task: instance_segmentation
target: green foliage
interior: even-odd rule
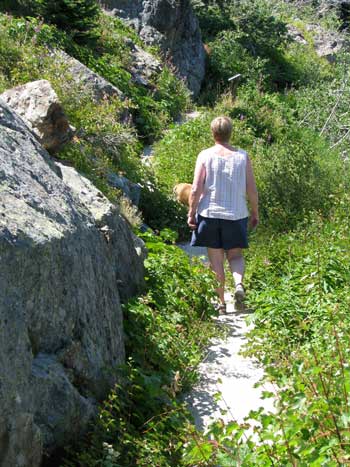
[[[165,137],[154,146],[155,152],[155,157],[153,166],[157,177],[161,186],[170,194],[175,184],[183,182],[191,183],[193,178],[194,167],[197,155],[203,149],[211,144],[211,138],[209,130],[209,126],[214,113],[208,112],[198,118],[189,121],[181,125],[175,125],[165,136]]]
[[[177,247],[165,244],[160,240],[174,241],[177,236],[167,229],[157,237],[150,235],[144,236],[149,253],[146,263],[148,293],[130,302],[125,308],[124,317],[126,340],[127,364],[121,371],[122,383],[114,389],[101,407],[96,425],[90,434],[87,446],[80,446],[80,452],[67,460],[66,465],[83,465],[87,467],[98,465],[131,466],[140,465],[168,467],[181,464],[181,452],[187,430],[188,416],[186,409],[178,400],[179,393],[187,388],[196,378],[195,368],[201,359],[202,352],[215,330],[210,320],[214,312],[210,302],[215,294],[215,282],[210,271],[198,261],[192,261]]]
[[[72,35],[77,42],[83,42],[92,37],[92,30],[97,27],[97,21],[100,10],[96,0],[41,0],[37,0],[38,6],[38,13],[48,22],[54,24],[59,28],[72,34]]]
[[[237,74],[241,74],[240,82],[256,82],[262,90],[283,90],[331,77],[330,67],[316,55],[311,42],[309,46],[302,46],[292,41],[288,33],[287,23],[293,22],[292,13],[286,14],[287,8],[282,8],[282,2],[272,2],[264,0],[253,1],[213,2],[209,6],[200,2],[194,5],[204,32],[204,39],[207,44],[209,53],[208,57],[207,74],[202,97],[202,102],[213,104],[222,91],[229,87],[228,78]]]
[[[251,2],[240,2],[240,8],[235,7],[231,10],[231,14],[236,21],[238,33],[238,39],[241,44],[255,56],[260,56],[270,58],[272,53],[286,45],[290,40],[286,23],[271,13],[271,8],[270,3],[260,0]]]
[[[307,87],[295,90],[289,94],[290,105],[296,108],[298,117],[300,124],[325,136],[330,142],[332,146],[336,148],[346,156],[348,152],[348,148],[350,139],[349,124],[349,115],[347,103],[350,95],[350,85],[348,72],[349,62],[349,54],[344,54],[339,57],[337,65],[334,65],[332,69],[332,78],[327,80],[315,83],[310,83]]]
[[[161,185],[156,180],[152,171],[146,171],[148,177],[147,182],[142,185],[142,190],[140,202],[140,208],[143,214],[146,223],[154,230],[158,231],[159,229],[170,228],[174,229],[179,234],[179,240],[188,240],[189,232],[188,226],[185,224],[184,220],[186,217],[186,208],[176,201],[172,193],[167,193]]]
[[[5,11],[9,11],[17,14],[21,14],[29,16],[38,16],[43,18],[46,23],[55,25],[60,29],[68,32],[76,42],[84,43],[96,37],[93,31],[97,26],[100,9],[96,0],[19,0],[5,5]]]
[[[263,222],[267,222],[278,231],[293,228],[313,211],[321,211],[326,214],[334,202],[330,195],[337,192],[339,184],[345,180],[344,170],[347,170],[342,163],[338,152],[330,150],[328,143],[313,132],[298,126],[294,109],[288,107],[288,100],[277,94],[263,94],[250,85],[242,88],[238,94],[238,98],[233,104],[230,99],[226,99],[213,110],[208,112],[203,112],[202,116],[181,126],[175,126],[155,147],[155,161],[153,165],[159,185],[170,196],[175,184],[183,182],[192,183],[195,162],[199,152],[213,144],[210,132],[210,121],[214,116],[224,113],[233,119],[232,145],[247,150],[253,162],[259,193]]]
[[[235,22],[229,17],[231,16],[224,11],[223,12],[223,8],[218,5],[212,4],[208,5],[201,2],[197,2],[193,5],[199,22],[203,38],[207,42],[212,41],[218,33],[235,28]]]
[[[169,115],[168,120],[172,119],[173,120],[179,117],[182,113],[190,108],[190,93],[182,80],[178,79],[168,66],[165,66],[161,72],[156,78],[154,83],[156,87],[157,91],[155,95],[155,100],[159,103],[159,107]]]
[[[257,181],[259,188],[262,212],[266,220],[278,230],[292,228],[312,211],[321,211],[326,215],[332,204],[331,195],[338,189],[338,185],[334,186],[335,182],[339,177],[340,162],[337,153],[332,156],[329,152],[328,145],[316,137],[313,133],[300,129],[290,131],[276,143],[268,147],[263,148],[262,152],[255,154],[255,164]]]
[[[261,58],[256,59],[237,39],[237,32],[230,30],[220,32],[215,39],[210,45],[211,50],[208,68],[209,80],[220,84],[223,89],[227,86],[228,78],[240,73],[245,80],[257,81],[264,70],[265,60]]]
[[[250,286],[250,304],[256,309],[253,318],[255,327],[250,333],[246,353],[263,362],[266,373],[265,380],[274,390],[264,392],[264,397],[275,399],[274,413],[266,413],[261,409],[250,413],[245,424],[217,422],[211,426],[205,436],[197,434],[185,450],[185,464],[189,466],[222,465],[241,465],[246,467],[265,466],[347,466],[350,459],[348,446],[350,434],[349,414],[350,380],[349,357],[349,281],[350,277],[349,206],[349,195],[344,193],[338,200],[338,205],[331,218],[327,220],[317,217],[307,226],[289,235],[272,237],[269,231],[257,238],[252,250],[248,278]],[[253,421],[255,425],[253,436],[246,430]]]
[[[140,164],[141,144],[137,141],[140,136],[147,142],[160,135],[167,124],[189,105],[190,100],[188,91],[182,82],[166,66],[155,78],[150,89],[143,88],[131,81],[131,75],[126,70],[130,63],[130,46],[126,45],[126,36],[140,44],[136,34],[119,20],[102,14],[98,28],[99,36],[94,45],[82,46],[77,44],[55,26],[46,24],[36,18],[15,18],[5,15],[0,15],[0,31],[2,39],[0,45],[0,92],[10,87],[37,79],[48,79],[59,96],[71,124],[76,128],[77,134],[73,141],[65,146],[58,156],[62,159],[71,163],[88,177],[110,198],[114,200],[119,197],[119,193],[108,186],[107,177],[110,172],[116,172],[144,186],[141,203],[144,210],[145,221],[155,229],[166,227],[171,219],[176,220],[182,211],[179,205],[159,190],[151,173]],[[77,83],[65,63],[56,59],[52,54],[51,48],[58,46],[63,48],[125,92],[127,99],[122,101],[118,98],[95,102],[90,94],[81,84]],[[120,123],[121,117],[127,112],[133,117],[139,134],[130,126]],[[161,222],[158,222],[157,212],[161,213]]]

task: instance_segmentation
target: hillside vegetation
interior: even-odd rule
[[[125,305],[125,327],[128,359],[124,368],[119,369],[122,382],[101,405],[98,419],[85,439],[59,456],[59,465],[119,467],[243,466],[316,467],[346,466],[350,463],[349,306],[349,144],[350,136],[348,51],[341,52],[333,64],[315,53],[313,30],[307,26],[315,23],[326,32],[342,28],[335,10],[319,13],[319,2],[192,0],[208,52],[206,77],[198,102],[194,103],[184,85],[166,65],[147,89],[131,79],[129,40],[144,47],[134,32],[118,19],[106,15],[91,0],[49,2],[20,1],[3,3],[0,19],[0,91],[37,79],[47,78],[56,90],[72,124],[77,129],[76,138],[58,155],[88,176],[111,200],[118,201],[122,195],[106,183],[109,170],[122,174],[143,187],[139,210],[136,214],[161,235],[144,235],[150,253],[146,264],[148,288],[146,294]],[[233,118],[233,144],[247,150],[252,159],[260,193],[262,225],[252,237],[247,281],[255,326],[246,351],[264,365],[267,379],[275,385],[278,394],[275,414],[251,413],[260,424],[255,437],[246,439],[246,425],[216,423],[206,435],[195,431],[180,396],[196,379],[195,368],[210,337],[219,332],[212,323],[215,282],[211,274],[199,263],[191,261],[171,243],[188,235],[185,212],[173,199],[173,186],[179,182],[191,182],[197,153],[210,144],[209,122],[220,113]],[[58,46],[116,85],[126,97],[95,101],[73,78],[66,66],[57,62],[52,50]],[[145,144],[156,141],[152,166],[141,165],[140,154]],[[201,117],[179,125],[174,123],[175,118],[196,105]],[[304,45],[292,39],[289,26],[296,27],[308,42]],[[126,109],[135,123],[123,122],[121,116]],[[228,82],[228,77],[241,74],[237,87]],[[76,19],[66,28],[65,14]],[[159,51],[147,49],[160,59]],[[77,17],[75,7],[85,12]]]

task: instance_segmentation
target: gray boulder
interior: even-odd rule
[[[125,299],[143,287],[143,248],[115,207],[85,179],[70,168],[55,165],[25,124],[4,102],[0,100],[0,393],[0,465],[12,467],[39,466],[43,452],[49,453],[56,448],[64,445],[84,432],[88,421],[96,413],[96,401],[105,396],[116,379],[113,369],[124,361],[123,327],[120,297]]]
[[[142,241],[130,230],[126,226],[126,222],[122,217],[117,207],[109,202],[99,190],[87,179],[81,175],[73,168],[56,162],[56,166],[60,168],[64,182],[72,189],[81,202],[94,218],[95,224],[103,235],[111,250],[119,293],[122,301],[126,301],[129,298],[141,292],[144,286],[144,274],[143,261],[146,257],[146,250]],[[107,177],[109,181],[119,179],[123,185],[124,192],[136,206],[139,201],[141,193],[141,187],[125,178],[112,173]],[[112,186],[118,186],[111,183]]]
[[[73,82],[80,88],[82,92],[90,94],[92,99],[96,102],[107,98],[117,97],[123,101],[127,98],[125,96],[118,88],[101,76],[93,71],[78,60],[61,50],[58,49],[51,52],[57,62],[64,66],[67,72],[68,71]],[[122,123],[128,124],[132,123],[132,117],[128,109],[123,109],[120,113],[119,118]]]
[[[108,9],[133,25],[145,43],[151,45],[159,45],[168,61],[174,66],[179,76],[183,78],[194,95],[198,95],[205,72],[205,54],[198,22],[191,7],[190,0],[107,0],[102,4]]]
[[[312,34],[313,38],[313,44],[316,52],[318,56],[326,58],[330,63],[336,62],[336,56],[342,51],[349,47],[349,43],[345,35],[337,31],[328,31],[317,25],[310,24],[306,26],[308,31]]]
[[[130,71],[133,79],[137,84],[142,85],[146,87],[151,87],[150,83],[150,79],[162,71],[162,65],[154,56],[135,44],[130,44],[131,54],[131,64]]]
[[[119,89],[108,81],[87,67],[83,63],[61,50],[54,50],[52,53],[58,63],[61,63],[70,74],[73,81],[81,86],[85,91],[89,92],[94,100],[98,101],[105,98],[116,96],[122,99],[126,98]]]
[[[321,26],[314,24],[308,24],[306,27],[307,31],[312,35],[312,44],[318,56],[327,59],[330,63],[334,63],[338,54],[342,51],[349,49],[349,41],[345,34],[338,31],[331,31],[323,29]],[[288,32],[292,39],[302,45],[310,44],[299,29],[292,25],[288,25]]]
[[[138,206],[140,200],[142,188],[139,184],[132,182],[124,176],[113,173],[109,173],[107,176],[107,180],[110,185],[111,186],[118,189],[122,191],[125,197],[126,197],[136,206]]]
[[[14,111],[22,117],[38,138],[43,147],[52,152],[57,152],[73,136],[73,132],[70,126],[67,118],[60,103],[57,95],[49,82],[45,80],[39,80],[22,85],[6,91],[0,96]]]

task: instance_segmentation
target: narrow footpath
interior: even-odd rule
[[[262,407],[269,411],[273,411],[273,401],[269,399],[261,399],[263,389],[272,391],[271,387],[253,387],[263,376],[263,370],[252,359],[243,357],[240,352],[247,340],[246,335],[253,325],[248,325],[246,318],[250,314],[250,310],[235,310],[233,296],[226,292],[225,296],[227,304],[227,314],[217,318],[218,325],[225,326],[227,335],[226,339],[213,339],[208,349],[205,357],[199,368],[200,380],[185,399],[194,418],[196,426],[199,430],[204,430],[214,420],[221,419],[227,422],[233,420],[242,423],[251,410],[256,410]],[[205,257],[205,249],[192,248],[188,245],[178,245],[191,256],[195,255]],[[220,393],[220,398],[216,395]]]

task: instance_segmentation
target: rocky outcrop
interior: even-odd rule
[[[322,28],[321,26],[313,24],[307,24],[306,28],[308,36],[312,35],[312,44],[318,56],[327,59],[330,63],[334,63],[336,60],[336,56],[342,51],[349,48],[349,42],[346,36],[342,33],[338,31],[329,31]],[[308,40],[304,36],[302,32],[296,27],[292,25],[288,25],[288,31],[292,39],[303,45],[309,44]]]
[[[6,91],[0,96],[14,111],[22,117],[38,138],[43,147],[53,153],[58,151],[65,143],[71,139],[73,132],[57,96],[50,83],[45,80],[39,80],[22,85]]]
[[[120,215],[116,206],[110,203],[103,195],[89,180],[82,176],[73,168],[56,162],[56,166],[60,168],[64,182],[69,186],[92,216],[96,225],[102,233],[110,249],[113,253],[115,274],[121,300],[124,301],[140,292],[143,287],[144,276],[143,261],[139,262],[141,257],[142,261],[146,256],[146,251],[143,242],[127,228],[125,222]],[[137,184],[135,184],[124,177],[119,176],[125,190],[125,194],[137,206],[141,193],[141,187]],[[110,175],[114,181],[116,174],[110,174],[106,177],[110,181]]]
[[[336,56],[343,50],[348,46],[348,42],[343,34],[333,31],[326,31],[320,27],[316,25],[308,25],[307,28],[309,32],[313,35],[313,44],[316,52],[318,56],[326,58],[330,63],[336,62]]]
[[[87,67],[78,60],[61,50],[54,50],[52,53],[58,63],[61,63],[70,74],[73,81],[83,87],[85,91],[90,93],[92,98],[97,101],[109,97],[117,96],[122,99],[126,98],[119,89],[108,81]]]
[[[126,298],[143,287],[143,247],[132,235],[126,223],[112,204],[86,180],[69,167],[56,166],[21,119],[0,100],[0,344],[0,465],[15,467],[39,466],[43,451],[48,452],[82,434],[95,411],[96,400],[104,397],[115,380],[113,369],[124,360],[122,314],[119,296]]]
[[[78,60],[61,50],[58,49],[51,52],[57,62],[62,65],[69,74],[72,80],[81,90],[85,94],[91,95],[92,99],[97,102],[106,99],[116,97],[123,101],[126,99],[125,95],[118,88],[101,76],[93,71]],[[120,111],[119,118],[122,123],[127,124],[132,123],[132,117],[128,109],[125,108]]]
[[[190,4],[190,0],[105,0],[103,5],[117,15],[125,19],[133,25],[145,43],[151,45],[159,45],[166,57],[186,83],[194,95],[198,95],[205,72],[205,55],[198,23]]]
[[[131,64],[130,71],[132,78],[135,83],[146,87],[150,87],[150,79],[154,76],[158,74],[162,71],[162,64],[152,55],[140,47],[129,40],[129,45],[131,53]]]
[[[140,200],[142,188],[139,184],[132,182],[124,176],[113,173],[109,173],[107,176],[107,180],[109,185],[122,191],[124,196],[130,200],[133,205],[138,206]]]

